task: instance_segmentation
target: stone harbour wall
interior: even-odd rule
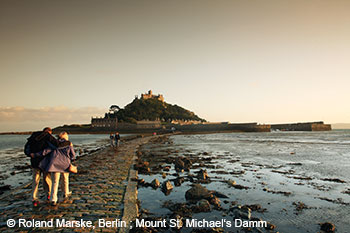
[[[327,131],[331,130],[331,125],[327,124],[325,124],[322,122],[307,122],[305,123],[284,124],[273,124],[271,125],[271,129],[275,130],[288,131]]]

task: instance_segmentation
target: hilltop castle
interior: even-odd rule
[[[153,95],[152,90],[149,90],[148,93],[142,94],[141,95],[141,99],[158,99],[160,101],[164,102],[164,98],[162,94],[157,95]]]
[[[109,113],[106,113],[104,117],[92,117],[91,120],[91,126],[94,128],[108,128],[115,129],[120,126],[124,124],[118,123],[118,119],[115,114],[120,108],[116,105],[112,105],[109,110]],[[153,94],[151,89],[147,92],[149,93],[141,94],[141,99],[156,99],[162,102],[164,102],[164,98],[162,94],[154,95]],[[148,121],[139,121],[136,123],[140,126],[139,127],[142,125],[147,125],[147,127],[160,127],[160,125],[159,120],[155,121],[150,121],[146,120]],[[135,98],[137,99],[138,97],[136,94]]]

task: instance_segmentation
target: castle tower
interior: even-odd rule
[[[160,95],[153,95],[152,89],[151,91],[150,89],[147,93],[143,94],[141,94],[141,99],[157,99],[163,102],[164,102],[164,98],[163,95],[159,94]]]

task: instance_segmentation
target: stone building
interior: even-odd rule
[[[118,119],[116,118],[105,118],[107,117],[101,118],[103,117],[99,118],[98,117],[96,118],[92,118],[91,121],[91,127],[96,128],[111,128],[116,129],[118,125]]]
[[[164,98],[163,95],[159,94],[160,95],[153,95],[152,90],[149,90],[148,93],[142,94],[141,95],[141,99],[158,99],[160,101],[164,102]]]

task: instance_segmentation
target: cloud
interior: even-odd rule
[[[90,122],[92,116],[102,116],[106,110],[101,108],[93,107],[88,107],[74,108],[63,106],[48,107],[38,108],[27,108],[19,106],[17,107],[0,107],[0,132],[9,131],[16,131],[37,130],[42,128],[46,126],[54,127],[65,124],[71,124],[76,123],[85,124]]]

